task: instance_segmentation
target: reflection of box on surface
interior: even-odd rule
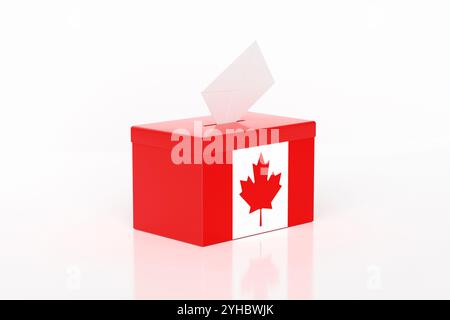
[[[263,234],[257,237],[248,237],[240,240],[202,248],[140,232],[134,232],[134,283],[136,299],[297,299],[312,299],[313,290],[313,223],[301,226]]]
[[[230,243],[224,243],[218,246],[213,246],[202,248],[140,232],[134,232],[134,287],[136,299],[228,299],[231,294],[231,249]]]
[[[132,127],[133,157],[134,225],[136,229],[203,246],[313,221],[314,140],[315,134],[315,122],[248,112],[240,121],[216,126],[211,117],[205,117],[137,126]]]

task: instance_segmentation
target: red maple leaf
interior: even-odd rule
[[[258,163],[253,165],[254,183],[249,176],[246,181],[240,180],[242,191],[240,195],[250,206],[250,213],[251,213],[259,209],[260,217],[260,226],[262,226],[262,208],[272,209],[272,201],[280,189],[281,188],[280,181],[281,173],[276,175],[272,174],[268,179],[269,160],[266,164],[261,153]]]

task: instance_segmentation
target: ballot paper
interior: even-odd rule
[[[238,121],[273,84],[274,81],[258,44],[254,42],[221,73],[202,93],[202,95],[213,117],[217,124],[223,124]]]

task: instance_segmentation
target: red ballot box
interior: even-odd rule
[[[250,112],[237,121],[229,124],[216,125],[211,116],[134,126],[130,129],[133,148],[133,188],[134,228],[143,231],[202,246],[209,245],[313,221],[314,153],[315,122]]]

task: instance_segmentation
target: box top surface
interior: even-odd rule
[[[311,123],[314,121],[278,116],[259,113],[249,112],[242,117],[242,119],[236,122],[220,125],[216,125],[214,120],[211,116],[207,116],[184,119],[147,124],[133,126],[133,128],[144,130],[148,130],[161,131],[173,134],[174,130],[181,129],[187,130],[191,136],[200,138],[208,135],[208,131],[213,128],[224,132],[228,129],[251,129],[274,128],[296,124]],[[194,122],[201,122],[202,130],[194,130]]]
[[[210,139],[214,136],[232,134],[236,131],[240,131],[267,129],[279,129],[280,133],[280,137],[284,141],[296,139],[301,139],[310,138],[315,136],[315,122],[313,121],[258,113],[248,112],[239,121],[226,124],[216,125],[214,119],[210,116],[199,117],[170,121],[132,126],[131,130],[132,142],[153,145],[163,136],[168,136],[170,141],[170,136],[174,133],[178,135],[201,139]]]

